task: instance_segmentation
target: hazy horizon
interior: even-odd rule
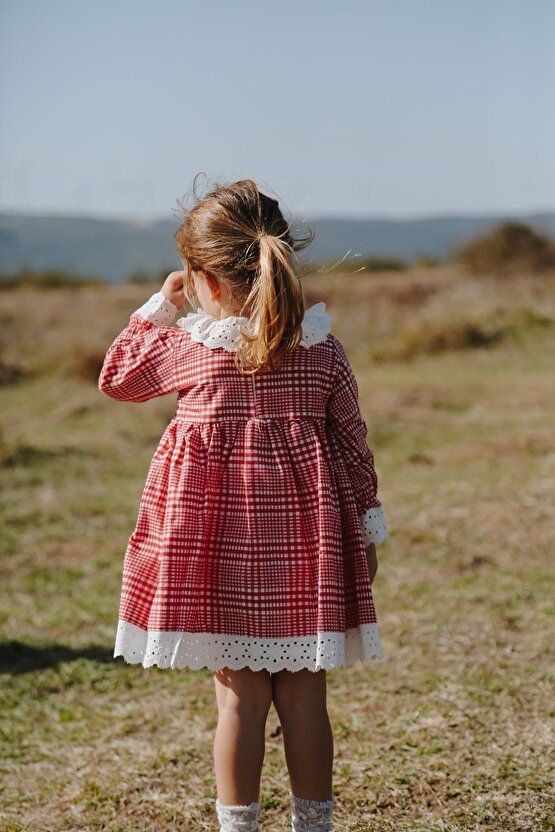
[[[473,219],[486,218],[497,219],[503,216],[555,216],[555,207],[536,210],[512,211],[449,211],[442,213],[433,212],[415,215],[388,215],[379,213],[364,215],[327,213],[315,214],[314,218],[318,220],[332,220],[350,222],[384,221],[385,222],[413,222],[457,219],[462,218]],[[173,217],[166,215],[127,215],[107,215],[83,212],[71,213],[64,211],[41,211],[13,210],[9,208],[0,207],[0,216],[20,216],[58,219],[87,220],[107,222],[126,222],[138,225],[161,222],[166,222]]]

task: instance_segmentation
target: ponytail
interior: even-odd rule
[[[305,239],[294,239],[291,234],[291,224],[286,223],[280,210],[278,201],[260,192],[254,180],[243,180],[229,185],[219,186],[198,201],[186,215],[184,221],[174,234],[178,251],[190,270],[203,271],[214,275],[229,288],[229,295],[238,315],[249,317],[249,326],[241,329],[235,360],[236,368],[246,374],[277,369],[283,354],[292,350],[301,342],[305,303],[295,252],[309,245],[315,236],[311,231]]]
[[[302,340],[302,322],[305,310],[305,302],[301,284],[292,257],[294,252],[281,235],[262,234],[258,237],[259,255],[259,264],[254,282],[246,303],[251,310],[249,318],[251,333],[242,331],[242,339],[237,350],[237,362],[244,373],[254,373],[266,365],[273,370],[278,366],[282,354],[295,348]]]

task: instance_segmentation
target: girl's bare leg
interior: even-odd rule
[[[326,670],[313,672],[305,668],[294,672],[285,670],[272,674],[273,700],[282,727],[286,760],[293,794],[300,798],[319,801],[331,800],[332,792],[333,756],[333,736],[326,705]]]
[[[267,716],[272,702],[272,677],[268,670],[254,671],[249,668],[234,670],[223,668],[214,673],[215,688],[218,710],[218,721],[214,742],[214,761],[218,799],[225,805],[247,805],[259,799],[261,774],[265,751],[265,728]]]

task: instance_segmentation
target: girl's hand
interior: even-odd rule
[[[163,285],[161,290],[167,300],[171,301],[179,310],[185,306],[185,297],[183,289],[187,272],[183,271],[174,271],[168,275]]]
[[[366,554],[370,577],[370,584],[372,584],[374,580],[378,567],[378,563],[376,551],[376,547],[375,543],[370,543],[366,548]]]

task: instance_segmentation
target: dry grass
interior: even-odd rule
[[[453,270],[435,269],[397,274],[313,277],[304,281],[308,304],[326,299],[336,333],[344,343],[355,368],[390,527],[390,539],[379,547],[380,566],[373,591],[387,660],[329,672],[329,710],[335,733],[336,832],[463,832],[553,829],[552,770],[552,558],[555,535],[555,392],[552,367],[555,276],[472,280]],[[4,428],[0,443],[2,483],[2,580],[7,592],[2,611],[2,810],[0,828],[9,832],[75,830],[215,830],[212,742],[216,719],[211,672],[146,670],[112,658],[123,551],[133,525],[148,462],[175,402],[172,397],[139,405],[116,403],[98,393],[94,381],[99,356],[150,292],[150,287],[124,286],[119,288],[5,292],[0,333],[6,366],[21,368],[0,387]],[[264,830],[288,829],[287,779],[277,714],[270,711],[261,798]],[[425,331],[449,333],[486,320],[501,336],[484,341],[459,336],[438,338]]]

